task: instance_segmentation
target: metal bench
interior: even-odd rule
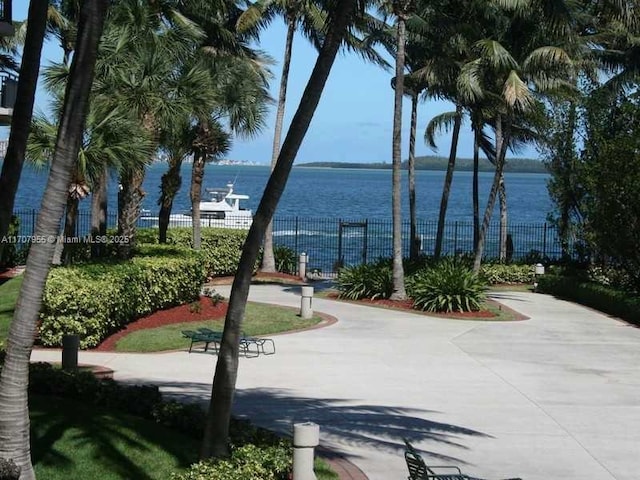
[[[204,343],[204,352],[208,351],[210,345],[213,344],[215,352],[218,353],[218,346],[221,340],[221,336],[216,334],[212,330],[209,334],[201,331],[184,330],[180,333],[182,333],[183,337],[190,339],[189,353],[191,353],[193,348],[194,344],[199,343]]]
[[[247,336],[244,334],[240,337],[239,344],[240,348],[245,357],[250,358],[257,357],[261,353],[265,355],[270,355],[275,354],[275,344],[273,340],[268,338],[254,337]],[[221,342],[222,336],[222,332],[217,332],[206,327],[198,328],[198,332],[206,336],[218,339],[218,343]],[[268,349],[264,347],[268,345]]]
[[[409,473],[408,480],[483,480],[476,477],[472,477],[462,473],[459,467],[455,466],[427,466],[422,457],[405,437],[404,441],[406,448],[404,454],[405,459]],[[512,478],[504,480],[522,480],[519,478]]]

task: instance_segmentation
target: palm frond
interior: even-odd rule
[[[433,117],[429,122],[425,130],[424,139],[425,142],[432,150],[437,151],[437,146],[435,142],[435,136],[440,133],[449,131],[453,126],[459,114],[455,111],[449,111],[451,112],[446,112]]]

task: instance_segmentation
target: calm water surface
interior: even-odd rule
[[[391,217],[391,170],[309,168],[298,167],[293,169],[285,191],[276,212],[276,216],[294,216],[319,218],[370,219],[382,219]],[[506,173],[506,180],[510,223],[543,223],[552,209],[546,186],[547,174]],[[209,164],[206,168],[204,186],[209,187],[222,186],[235,180],[235,192],[251,196],[245,206],[255,211],[268,178],[270,168],[263,166],[224,166]],[[428,220],[436,220],[445,172],[419,171],[417,175],[417,204],[419,217]],[[457,172],[454,177],[448,212],[448,220],[472,220],[472,172]],[[16,209],[38,209],[46,181],[46,173],[25,168],[16,201]],[[144,185],[147,194],[142,207],[157,215],[160,179],[167,167],[163,164],[153,164],[148,170]],[[191,164],[185,164],[182,169],[183,185],[174,205],[174,212],[188,212],[190,208],[189,191]],[[481,207],[485,203],[493,176],[490,172],[480,173],[481,187]],[[113,178],[110,183],[109,209],[116,210],[117,181]],[[403,197],[406,213],[408,209],[406,172],[403,172]],[[89,200],[85,200],[80,208],[89,209]]]

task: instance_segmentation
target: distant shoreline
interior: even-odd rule
[[[387,163],[328,162],[308,162],[306,163],[296,163],[295,167],[329,168],[340,169],[391,169],[393,164]],[[524,173],[550,173],[546,164],[539,160],[533,159],[521,159],[508,159],[505,165],[505,172]],[[416,170],[439,171],[446,171],[448,162],[447,158],[439,157],[416,157]],[[472,159],[457,159],[456,164],[455,171],[473,171],[473,163]],[[494,166],[486,159],[481,159],[479,165],[479,172],[491,172],[495,170]],[[402,162],[402,169],[407,170],[408,166],[408,162]]]

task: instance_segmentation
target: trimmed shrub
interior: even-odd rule
[[[592,282],[585,281],[579,278],[549,274],[539,277],[538,291],[570,300],[620,318],[640,326],[640,298],[636,295]]]
[[[237,229],[203,228],[201,232],[201,250],[205,264],[207,277],[235,275],[244,243],[247,235],[247,230]],[[179,227],[167,229],[167,244],[188,248],[193,248],[192,228]],[[137,243],[142,244],[158,244],[158,229],[137,229]]]
[[[532,284],[534,280],[535,269],[532,265],[514,264],[506,264],[497,263],[493,264],[484,264],[481,266],[480,275],[489,285],[502,284]]]
[[[292,450],[289,444],[282,442],[277,445],[268,447],[249,444],[233,449],[229,459],[213,461],[203,461],[191,466],[187,472],[172,475],[172,480],[245,480],[249,479],[272,480],[285,480],[289,478],[289,473],[292,467]]]
[[[407,283],[407,291],[414,301],[414,308],[432,312],[473,311],[479,310],[485,298],[486,284],[484,280],[473,274],[472,270],[461,260],[453,258],[445,258],[434,267],[425,269],[413,275]]]
[[[111,333],[138,318],[158,310],[190,302],[198,298],[204,278],[203,262],[201,256],[189,250],[168,246],[141,247],[136,257],[126,262],[92,263],[52,269],[46,282],[41,312],[40,339],[45,346],[60,346],[63,334],[79,334],[82,348],[94,347]]]
[[[386,259],[381,259],[375,263],[359,265],[340,269],[336,280],[336,284],[340,298],[344,298],[354,300],[365,298],[374,299],[380,298],[385,299],[390,297],[393,290],[392,267],[390,260]]]

